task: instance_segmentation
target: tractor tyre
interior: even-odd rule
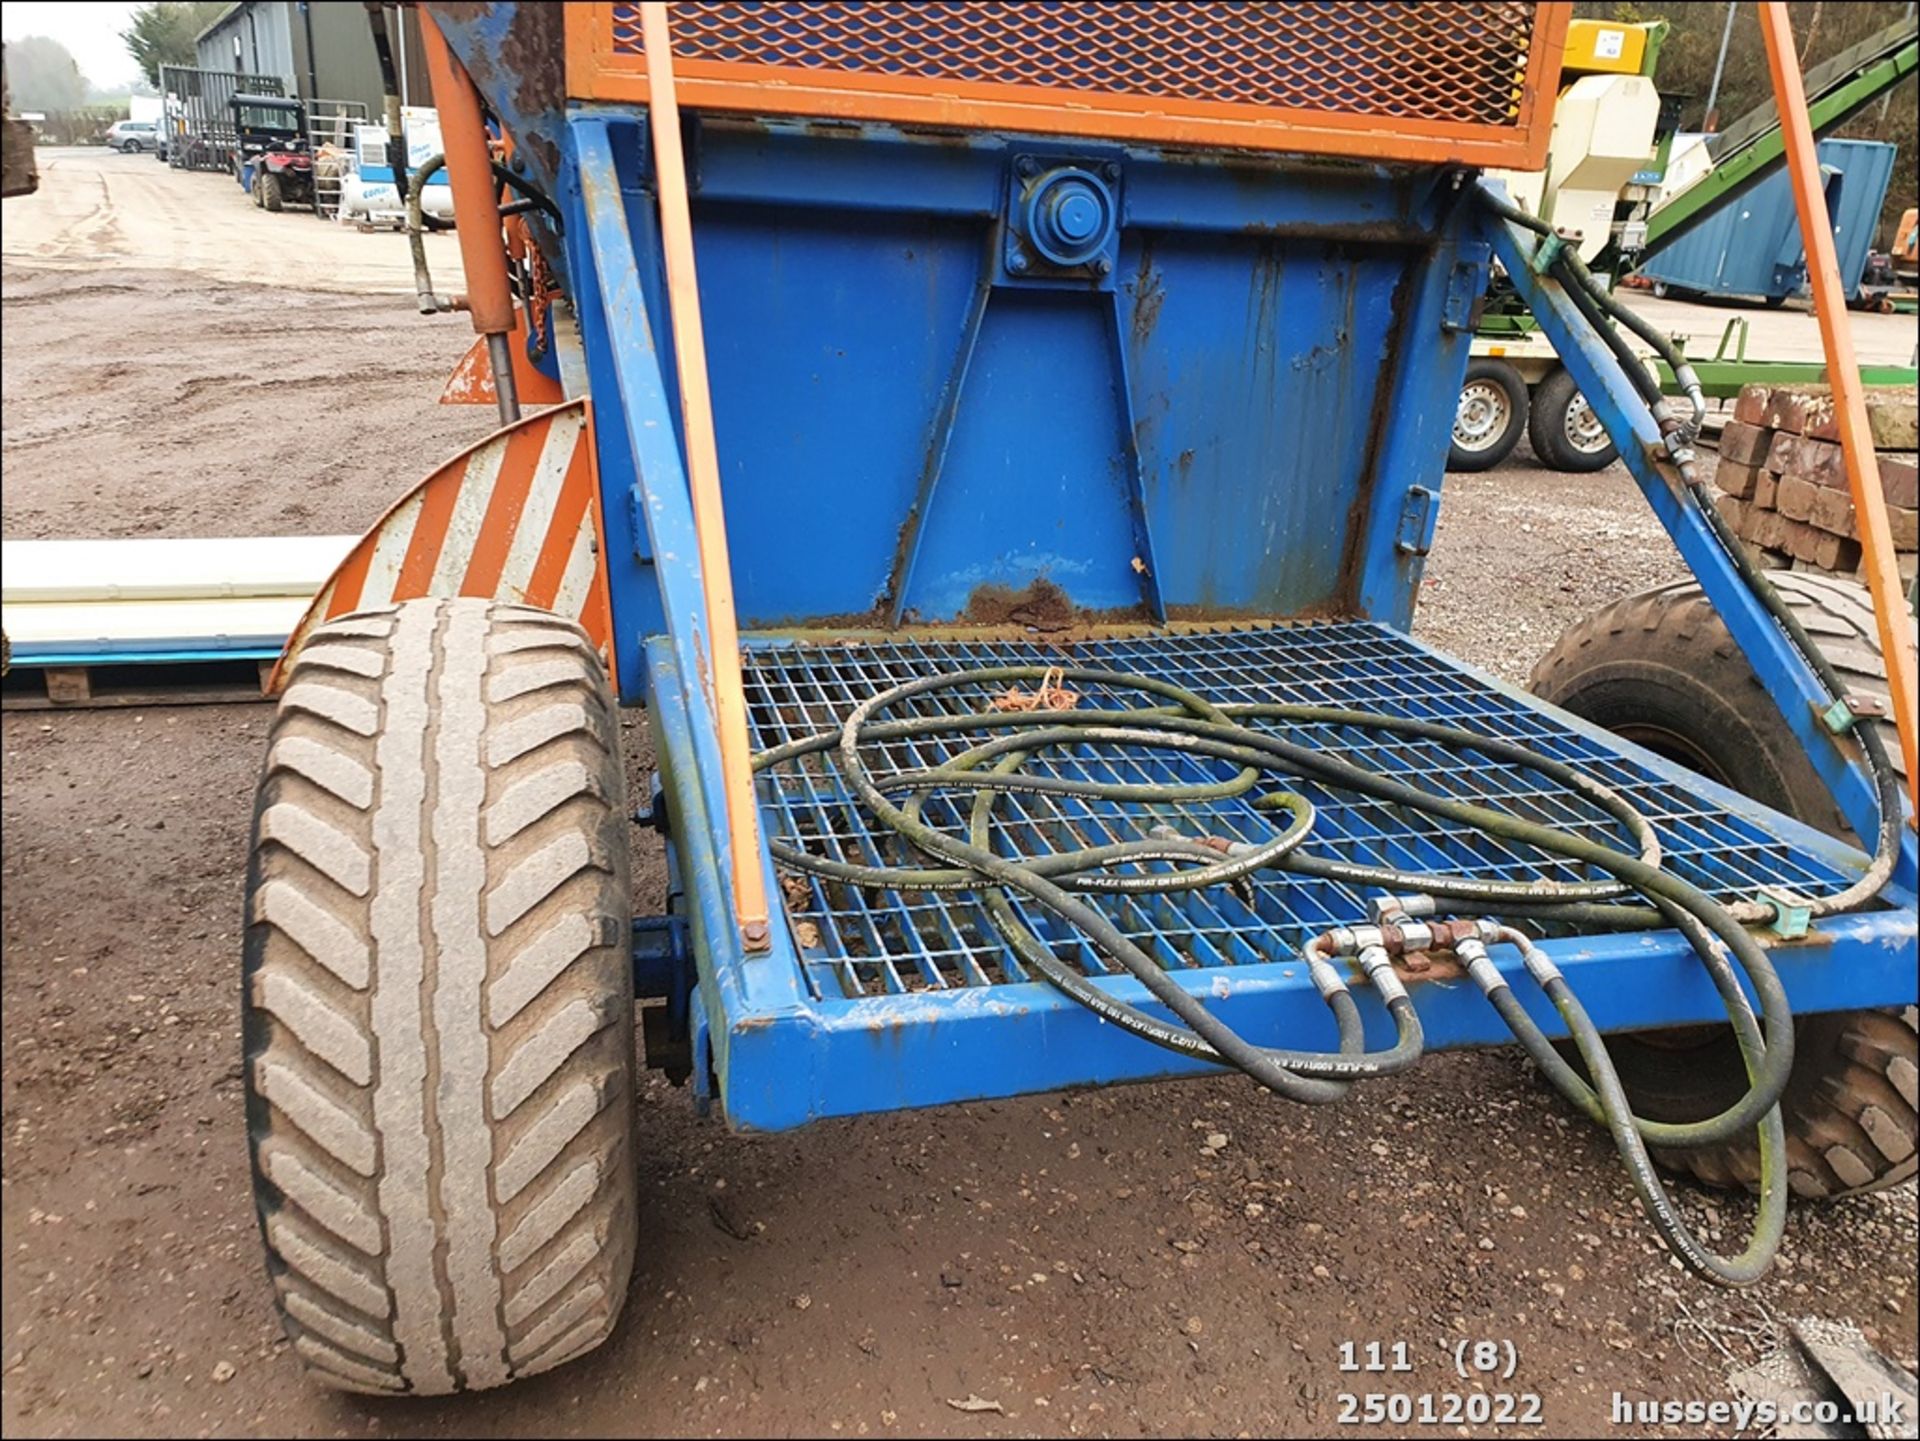
[[[1470,359],[1457,407],[1447,468],[1453,472],[1478,472],[1495,466],[1512,452],[1526,426],[1529,396],[1525,381],[1512,365],[1498,358],[1478,357]]]
[[[1557,367],[1534,390],[1528,418],[1528,435],[1536,456],[1551,469],[1571,473],[1595,472],[1610,465],[1619,457],[1616,445],[1564,367]]]
[[[258,1215],[282,1324],[312,1376],[334,1388],[375,1393],[443,1394],[491,1387],[553,1367],[600,1344],[616,1325],[635,1250],[634,1033],[627,825],[618,729],[601,660],[578,626],[545,611],[475,599],[433,599],[342,617],[317,629],[295,659],[273,723],[257,802],[246,898],[243,1015],[248,1121]]]
[[[1533,671],[1529,688],[1543,699],[1833,835],[1852,833],[1700,587],[1684,581],[1625,599],[1571,628]],[[1810,1014],[1796,1020],[1794,1066],[1782,1098],[1790,1186],[1799,1197],[1825,1199],[1882,1189],[1914,1176],[1920,1138],[1920,1014],[1911,1006]],[[1744,1068],[1729,1027],[1702,1026],[1608,1037],[1609,1048],[1636,1114],[1677,1122],[1705,1119],[1724,1109],[1747,1088]],[[1807,573],[1773,572],[1769,578],[1852,691],[1888,701],[1888,684],[1869,594],[1855,582]],[[1760,1176],[1756,1141],[1750,1136],[1719,1146],[1654,1152],[1661,1164],[1712,1185],[1756,1187]],[[1897,769],[1903,767],[1892,719],[1876,720]]]
[[[269,212],[278,213],[282,211],[284,204],[284,189],[282,179],[277,173],[264,169],[257,173],[263,208]]]

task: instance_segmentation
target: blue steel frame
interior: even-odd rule
[[[1452,414],[1490,254],[1499,256],[1611,432],[1660,517],[1856,827],[1870,834],[1874,805],[1845,738],[1832,738],[1813,718],[1814,680],[1744,589],[1674,478],[1620,368],[1554,285],[1530,270],[1531,236],[1486,222],[1460,172],[1201,165],[1135,147],[1075,147],[1122,169],[1122,277],[1110,290],[1124,539],[1141,559],[1138,615],[1343,614],[1408,626],[1432,526]],[[566,116],[560,175],[571,289],[579,312],[593,394],[622,702],[648,705],[693,957],[695,1075],[715,1075],[731,1125],[775,1131],[831,1115],[1201,1072],[1206,1068],[1130,1038],[1038,982],[836,1001],[811,997],[786,926],[766,953],[742,953],[727,906],[731,890],[698,556],[682,460],[643,127],[631,112],[575,107]],[[1279,357],[1314,384],[1313,367],[1332,368],[1331,394],[1366,397],[1365,424],[1298,414],[1303,430],[1325,419],[1326,464],[1347,466],[1320,554],[1240,550],[1246,573],[1208,573],[1192,517],[1154,503],[1168,451],[1143,394],[1163,400],[1208,378],[1160,371],[1180,337],[1128,343],[1149,296],[1138,234],[1377,248],[1381,263],[1332,299],[1325,326],[1344,342],[1369,322],[1353,308],[1391,295],[1377,371],[1358,377],[1344,355],[1317,347]],[[972,282],[958,287],[955,340],[930,387],[921,464],[906,475],[899,552],[861,625],[884,627],[911,616],[909,585],[927,561],[924,527],[941,488],[988,307],[1018,279],[995,272],[1007,156],[1027,143],[996,136],[912,137],[886,127],[708,126],[697,149],[696,221],[725,235],[729,215],[758,206],[876,226],[899,214],[960,217],[988,234]],[[1795,1007],[1808,1011],[1904,1002],[1914,998],[1914,848],[1909,835],[1897,877],[1896,909],[1846,918],[1775,954]],[[1552,941],[1547,946],[1605,1029],[1710,1021],[1722,1013],[1709,983],[1676,935],[1660,933]],[[1303,967],[1271,963],[1178,975],[1243,1032],[1312,1041],[1328,1027]],[[1428,983],[1417,993],[1431,1046],[1501,1043],[1506,1031],[1471,985]],[[747,515],[733,569],[747,623],[850,627],[817,604],[780,609]],[[720,440],[731,514],[767,502],[740,479],[738,456],[763,457],[756,431],[722,409]],[[1804,849],[1845,864],[1846,849],[1730,793],[1715,791],[1722,803]],[[759,295],[752,273],[703,249],[703,301],[728,316],[729,286]],[[1700,793],[1699,777],[1565,717],[1559,720]],[[1252,320],[1254,341],[1233,364],[1276,366],[1278,311]],[[851,570],[870,556],[808,553],[788,557],[787,571]],[[1223,463],[1259,463],[1266,448],[1321,439],[1264,435]],[[1551,1034],[1559,1023],[1523,980],[1515,986]],[[1100,978],[1121,999],[1148,1004],[1131,978]],[[723,404],[734,358],[716,356],[716,397]],[[1376,1039],[1388,1030],[1369,993],[1361,1001]],[[780,412],[753,418],[766,430],[806,419]],[[780,283],[834,285],[844,278],[815,272]],[[1209,496],[1197,522],[1223,528]]]

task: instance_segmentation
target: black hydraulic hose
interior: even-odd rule
[[[1720,544],[1735,570],[1813,672],[1833,703],[1843,703],[1848,695],[1846,684],[1765,574],[1752,561],[1742,541],[1726,523],[1683,447],[1676,460],[1687,500]],[[1815,916],[1833,915],[1869,902],[1884,888],[1898,862],[1903,805],[1899,779],[1877,726],[1852,726],[1859,742],[1878,808],[1878,828],[1869,866],[1856,883],[1832,897],[1814,898],[1811,909]],[[1618,356],[1625,346],[1611,326],[1594,314],[1595,309],[1620,321],[1649,341],[1680,379],[1686,361],[1669,339],[1604,289],[1571,252],[1563,251],[1554,265],[1562,270],[1568,296]],[[1483,186],[1476,191],[1483,203],[1503,218],[1549,239],[1556,238],[1552,228]],[[1764,908],[1751,903],[1734,908],[1734,914],[1744,922],[1771,918]],[[1643,368],[1636,359],[1622,363],[1637,389],[1645,396]],[[1656,388],[1648,406],[1659,416],[1663,402]],[[1698,417],[1697,381],[1688,389]]]
[[[421,314],[435,314],[455,309],[454,300],[434,294],[424,243],[424,191],[430,180],[445,164],[445,154],[437,153],[428,159],[414,177],[411,189],[405,192],[407,211],[407,229],[414,270],[417,306]]]
[[[1885,887],[1898,861],[1904,808],[1899,778],[1879,727],[1869,724],[1853,726],[1875,793],[1878,812],[1878,831],[1870,865],[1858,882],[1836,897],[1814,899],[1811,908],[1814,916],[1837,913],[1867,903]],[[1845,682],[1763,571],[1754,565],[1742,541],[1733,533],[1698,477],[1685,478],[1685,493],[1720,543],[1737,572],[1792,643],[1835,703],[1843,703],[1849,693]]]
[[[1560,270],[1563,287],[1570,300],[1614,355],[1643,401],[1651,409],[1665,409],[1665,397],[1656,378],[1608,320],[1604,307],[1588,289],[1562,267],[1555,267]]]
[[[364,0],[377,60],[382,79],[385,116],[388,132],[388,160],[394,174],[397,195],[404,201],[409,194],[407,153],[402,116],[403,97],[399,94],[399,86],[385,11],[387,7],[381,0]]]
[[[1179,892],[1276,867],[1343,881],[1419,890],[1447,911],[1487,902],[1539,921],[1618,926],[1673,925],[1695,951],[1722,999],[1748,1067],[1749,1089],[1722,1113],[1695,1123],[1662,1123],[1633,1116],[1602,1039],[1552,963],[1516,930],[1484,935],[1517,943],[1573,1036],[1591,1081],[1567,1064],[1512,995],[1481,949],[1470,970],[1543,1072],[1579,1109],[1608,1127],[1655,1225],[1684,1264],[1719,1284],[1744,1285],[1763,1272],[1784,1227],[1784,1132],[1777,1105],[1793,1061],[1793,1027],[1788,1002],[1765,953],[1725,907],[1661,868],[1657,835],[1626,800],[1574,767],[1517,743],[1436,722],[1316,705],[1261,704],[1217,706],[1168,682],[1102,670],[1027,665],[923,677],[869,698],[835,731],[801,738],[755,757],[756,771],[832,751],[832,763],[866,809],[900,839],[909,865],[862,865],[817,856],[786,842],[773,843],[780,864],[854,885],[906,889],[971,889],[1016,957],[1067,996],[1131,1033],[1176,1052],[1236,1066],[1282,1097],[1317,1104],[1340,1099],[1354,1082],[1411,1066],[1425,1046],[1418,1015],[1395,973],[1379,927],[1330,932],[1303,953],[1340,1034],[1337,1054],[1258,1046],[1240,1037],[1077,892]],[[1519,883],[1357,865],[1304,853],[1313,808],[1292,790],[1253,792],[1274,772],[1302,774],[1601,870],[1611,880]],[[1254,721],[1382,731],[1472,751],[1537,772],[1609,814],[1634,839],[1638,855],[1366,770],[1342,757],[1245,724]],[[1149,837],[1012,860],[993,850],[992,815],[1001,795],[1022,793],[1151,805],[1236,799],[1289,818],[1268,841],[1199,843],[1157,826]],[[1718,1143],[1759,1126],[1763,1196],[1753,1240],[1738,1257],[1718,1257],[1694,1239],[1652,1171],[1646,1144],[1681,1147]],[[935,713],[885,720],[880,713],[944,689],[1033,680],[1141,691],[1171,705],[1125,710]],[[1023,765],[1043,750],[1100,744],[1163,750],[1236,766],[1231,778],[1159,785],[1022,774]],[[1017,893],[1074,927],[1176,1016],[1174,1024],[1122,1002],[1031,932],[1012,901]],[[1397,1032],[1392,1049],[1366,1054],[1358,1011],[1327,947],[1358,946],[1357,961],[1382,995]],[[864,747],[1003,731],[936,765],[874,777],[864,768]],[[932,795],[949,789],[972,793],[967,840],[945,835],[920,814]],[[1176,868],[1108,876],[1103,870],[1152,862]],[[1743,971],[1758,1003],[1757,1017],[1742,987]],[[1637,891],[1652,907],[1617,903]],[[937,864],[911,864],[915,852]]]
[[[1764,1276],[1784,1234],[1788,1194],[1784,1123],[1777,1103],[1739,1125],[1727,1125],[1732,1112],[1694,1126],[1661,1125],[1635,1117],[1600,1033],[1556,967],[1520,933],[1505,929],[1497,937],[1520,947],[1529,970],[1562,1017],[1591,1079],[1591,1086],[1562,1059],[1479,950],[1463,946],[1478,983],[1546,1077],[1580,1109],[1607,1127],[1653,1223],[1674,1253],[1695,1273],[1726,1286],[1746,1286]],[[1759,1210],[1748,1244],[1738,1256],[1722,1257],[1701,1243],[1675,1207],[1647,1152],[1647,1141],[1670,1146],[1704,1145],[1722,1140],[1747,1125],[1757,1125],[1761,1169]],[[1751,1081],[1758,1082],[1765,1045],[1750,1009],[1734,980],[1726,1007]]]
[[[491,167],[496,180],[521,194],[529,205],[547,217],[557,234],[564,234],[563,218],[560,209],[547,193],[532,180],[496,160]]]
[[[1102,728],[1130,716],[1153,732],[1159,745],[1182,731],[1196,738],[1192,751],[1259,766],[1262,757],[1351,789],[1595,866],[1616,877],[1613,882],[1502,882],[1355,866],[1284,853],[1280,865],[1353,882],[1424,890],[1478,906],[1602,899],[1624,895],[1629,888],[1679,905],[1701,921],[1698,937],[1717,936],[1751,978],[1767,1027],[1766,1069],[1748,1105],[1769,1106],[1779,1095],[1791,1066],[1793,1035],[1787,1000],[1763,948],[1721,907],[1692,886],[1658,868],[1658,854],[1634,856],[1494,810],[1430,793],[1363,769],[1344,759],[1233,723],[1227,708],[1216,707],[1165,682],[1098,670],[1009,666],[921,679],[872,698],[851,717],[838,736],[840,767],[872,811],[921,850],[952,862],[951,870],[970,871],[1021,890],[1032,869],[988,854],[991,867],[974,864],[981,851],[940,836],[918,821],[902,826],[885,790],[944,788],[1057,792],[1084,785],[1107,799],[1169,798],[1148,788],[1097,786],[1054,778],[981,775],[947,766],[906,773],[880,784],[848,770],[864,741],[1024,725],[1056,727],[1072,737],[1076,721]],[[1179,711],[939,715],[870,724],[873,713],[930,691],[960,685],[1043,679],[1052,674],[1068,681],[1136,689],[1178,702]],[[1607,791],[1565,764],[1507,741],[1430,722],[1317,706],[1233,706],[1232,713],[1297,722],[1371,727],[1470,747],[1560,777],[1578,777],[1578,788],[1599,804]],[[825,734],[795,741],[757,758],[760,768],[828,747],[834,738]],[[832,873],[860,884],[897,885],[898,872],[833,863]],[[776,857],[802,869],[829,870],[803,851],[781,846]],[[1069,914],[1043,899],[1041,904],[1080,927],[1083,904]],[[1105,936],[1083,926],[1105,952]]]

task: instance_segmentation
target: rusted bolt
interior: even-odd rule
[[[752,951],[762,951],[770,948],[770,932],[766,921],[751,921],[742,926],[742,937],[746,949]]]

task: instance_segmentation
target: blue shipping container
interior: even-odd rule
[[[1641,274],[1670,288],[1705,294],[1757,296],[1776,304],[1803,287],[1806,276],[1805,251],[1795,211],[1789,174],[1782,168],[1642,265]],[[1817,145],[1830,213],[1833,217],[1840,272],[1850,301],[1857,295],[1871,240],[1891,179],[1897,148],[1889,143],[1828,138]]]

